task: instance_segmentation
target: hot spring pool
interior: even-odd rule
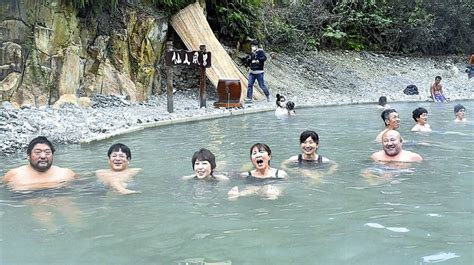
[[[368,156],[381,147],[373,139],[384,128],[379,109],[372,105],[352,105],[297,109],[297,116],[286,120],[279,120],[270,112],[159,127],[85,145],[58,146],[54,164],[70,168],[83,176],[69,187],[53,192],[38,192],[28,195],[18,195],[2,187],[0,191],[0,264],[187,264],[202,264],[199,260],[229,264],[428,264],[438,262],[442,264],[473,264],[473,231],[474,127],[474,101],[463,101],[469,122],[455,125],[452,108],[455,103],[440,104],[426,103],[395,103],[390,105],[398,110],[402,121],[399,131],[407,142],[429,142],[431,146],[409,145],[403,148],[420,153],[426,160],[412,166],[412,171],[402,172],[389,181],[374,185],[360,175],[363,170],[374,166]],[[282,184],[284,194],[277,200],[267,200],[257,196],[240,198],[236,201],[227,201],[227,192],[233,185],[244,186],[243,181],[233,175],[249,165],[249,147],[256,142],[266,142],[272,149],[272,167],[278,167],[282,161],[299,152],[298,134],[307,129],[314,129],[320,136],[319,153],[338,163],[338,170],[316,182],[295,174]],[[143,168],[134,184],[141,194],[122,196],[107,191],[97,183],[93,171],[106,168],[106,153],[109,145],[120,141],[131,148],[133,158],[130,166]],[[191,155],[201,147],[210,149],[216,156],[219,172],[230,172],[231,182],[214,184],[194,181],[183,182],[181,176],[192,174]],[[420,105],[429,111],[429,122],[434,131],[427,134],[409,132],[414,123],[410,112]],[[26,163],[24,157],[0,157],[0,176],[12,168]]]

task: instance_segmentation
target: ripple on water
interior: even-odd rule
[[[422,257],[423,261],[423,262],[432,263],[436,263],[441,262],[454,258],[461,257],[456,254],[457,253],[447,252],[441,252],[436,254]]]
[[[385,227],[384,225],[377,223],[367,223],[363,225],[366,226],[373,228],[382,229],[386,229],[393,232],[401,233],[405,233],[411,231],[407,228],[403,227]]]

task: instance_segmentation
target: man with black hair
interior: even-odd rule
[[[381,117],[384,122],[385,127],[383,131],[382,131],[377,135],[376,140],[378,142],[382,142],[382,135],[389,130],[395,130],[399,128],[400,124],[400,120],[398,112],[394,109],[386,109],[381,113]]]
[[[247,97],[246,101],[251,102],[253,97],[253,86],[256,79],[259,86],[263,91],[268,101],[270,100],[270,94],[264,80],[264,63],[267,58],[265,53],[262,48],[257,47],[259,44],[257,40],[253,40],[251,43],[251,47],[252,51],[250,56],[247,57],[246,65],[250,67],[249,73],[247,93]]]
[[[124,144],[120,143],[116,143],[109,147],[107,154],[109,169],[102,169],[96,171],[96,175],[100,181],[120,194],[127,194],[140,193],[139,191],[131,190],[129,186],[132,181],[134,176],[138,174],[141,170],[141,168],[129,168],[132,156],[130,148]]]
[[[54,156],[55,149],[50,141],[45,136],[40,136],[33,139],[29,144],[27,150],[27,157],[29,164],[8,171],[3,178],[3,182],[10,188],[13,190],[36,190],[54,188],[62,187],[67,182],[75,179],[76,175],[72,170],[55,166],[52,165]]]
[[[435,78],[435,82],[430,86],[430,90],[431,98],[432,98],[434,102],[439,102],[444,103],[442,102],[447,102],[447,100],[443,93],[443,88],[441,84],[441,76],[436,76]]]

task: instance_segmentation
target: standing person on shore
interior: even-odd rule
[[[8,171],[3,178],[3,182],[10,188],[15,191],[24,190],[37,190],[63,187],[66,183],[75,179],[76,174],[70,169],[53,166],[54,155],[55,149],[51,142],[44,136],[39,136],[31,140],[27,148],[27,157],[29,164]]]
[[[436,76],[435,78],[435,82],[431,85],[430,90],[431,98],[432,98],[434,102],[439,102],[444,103],[442,102],[447,102],[447,100],[443,93],[443,89],[441,83],[441,76]]]
[[[247,93],[247,97],[246,102],[252,102],[253,96],[253,87],[256,79],[260,88],[264,93],[268,102],[270,99],[270,94],[264,80],[264,63],[267,58],[265,53],[262,49],[258,47],[259,44],[257,40],[253,40],[251,43],[251,47],[252,51],[250,55],[246,60],[246,65],[250,67],[249,73]]]
[[[385,129],[377,135],[376,140],[378,142],[382,142],[382,136],[386,131],[391,130],[395,130],[399,128],[400,124],[400,120],[398,112],[394,109],[386,109],[381,113],[381,117],[384,122],[385,126]]]
[[[458,104],[454,106],[455,122],[464,122],[468,120],[465,117],[465,112],[466,110],[464,106],[460,104]]]
[[[131,160],[131,151],[129,147],[121,143],[117,143],[112,145],[109,149],[107,154],[108,158],[109,169],[96,170],[96,175],[100,181],[101,181],[106,185],[111,187],[112,189],[121,194],[125,194],[140,193],[137,191],[128,189],[129,184],[132,179],[141,169],[139,168],[129,168],[129,164]]]
[[[428,116],[428,112],[425,108],[421,107],[420,107],[413,110],[412,115],[412,116],[416,123],[414,127],[410,130],[412,131],[423,132],[430,132],[432,131],[429,124],[427,122]]]

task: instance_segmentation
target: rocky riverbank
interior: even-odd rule
[[[443,76],[442,84],[445,88],[445,93],[451,100],[474,99],[474,79],[468,80],[465,70],[467,59],[458,57],[417,58],[386,55],[364,52],[335,51],[329,52],[324,51],[297,55],[287,55],[268,52],[265,77],[273,97],[278,93],[285,95],[288,99],[294,101],[297,107],[306,106],[376,102],[379,96],[386,95],[389,101],[426,101],[429,95],[429,86],[437,75]],[[91,98],[92,106],[88,108],[81,108],[67,104],[58,110],[48,106],[37,107],[27,106],[17,109],[8,102],[3,102],[0,108],[0,153],[4,155],[14,154],[24,149],[33,137],[44,135],[57,144],[73,144],[98,139],[144,127],[157,125],[166,121],[197,119],[250,111],[261,111],[273,109],[275,102],[259,101],[241,111],[236,110],[214,109],[211,104],[217,99],[213,88],[208,87],[208,97],[207,108],[199,108],[197,88],[193,90],[178,90],[174,96],[174,113],[167,113],[166,95],[160,95],[138,104],[132,104],[123,97],[95,95]],[[417,84],[420,94],[412,96],[403,94],[403,89],[410,84]]]

